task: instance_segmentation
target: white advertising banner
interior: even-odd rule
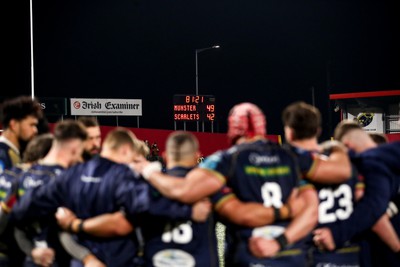
[[[103,99],[81,98],[70,98],[71,115],[99,116],[142,116],[142,99]]]
[[[358,123],[362,126],[365,131],[371,132],[384,133],[384,129],[383,112],[382,110],[375,108],[349,108],[349,111],[347,115],[349,119],[358,121]]]

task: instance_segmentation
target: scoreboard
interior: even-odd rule
[[[173,101],[174,119],[176,121],[214,121],[215,117],[215,97],[211,95],[174,95]]]

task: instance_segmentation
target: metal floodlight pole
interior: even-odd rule
[[[214,45],[214,46],[198,49],[195,50],[195,70],[196,86],[195,85],[196,92],[196,96],[199,95],[198,80],[198,55],[199,53],[207,50],[216,49],[220,48],[220,46],[218,45]],[[199,130],[199,121],[197,121],[197,133]]]
[[[31,94],[32,100],[35,96],[34,87],[34,59],[33,40],[33,0],[30,0],[30,41],[31,59]]]

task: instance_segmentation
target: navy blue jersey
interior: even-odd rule
[[[23,173],[18,181],[18,196],[19,198],[23,197],[26,192],[43,185],[48,183],[54,179],[58,176],[64,171],[64,167],[57,165],[34,164],[30,169]]]
[[[368,259],[370,264],[365,266],[381,267],[379,266],[392,267],[396,267],[400,266],[400,257],[389,248],[376,234],[372,233],[372,234],[368,235],[367,243],[368,247],[368,254],[364,255],[367,261]],[[400,236],[400,213],[389,219],[398,236]]]
[[[330,228],[331,227],[339,222],[347,220],[351,216],[356,204],[356,191],[361,189],[359,188],[364,186],[360,181],[358,173],[353,165],[352,172],[352,177],[345,182],[335,185],[330,185],[314,183],[314,185],[317,190],[319,198],[318,219],[318,224],[317,228],[326,227]],[[348,242],[341,247],[337,247],[335,251],[330,252],[326,251],[322,251],[315,247],[311,240],[313,251],[312,266],[324,266],[328,264],[340,266],[359,266],[359,256],[360,248],[358,242],[353,240],[352,242]]]
[[[22,169],[17,167],[18,166],[15,166],[10,169],[7,169],[0,173],[0,202],[3,202],[7,200],[12,194],[16,192],[16,190],[18,183],[18,179],[20,175],[23,170]]]
[[[101,157],[97,157],[87,162],[77,165],[65,171],[58,177],[47,184],[30,191],[20,200],[14,208],[11,215],[14,220],[19,221],[40,217],[56,212],[57,207],[64,206],[74,211],[79,218],[85,219],[106,213],[112,213],[123,209],[128,214],[133,215],[148,210],[149,206],[148,189],[148,185],[143,182],[138,183],[138,177],[134,174],[130,168],[125,165],[116,163]],[[137,251],[137,247],[133,238],[127,237],[119,237],[107,239],[103,239],[80,234],[77,241],[86,247],[108,266],[135,266],[134,261]]]
[[[11,146],[9,141],[3,137],[0,137],[0,174],[4,169],[9,169],[22,161],[19,153],[17,149],[16,148]]]
[[[352,176],[346,181],[342,183],[334,185],[329,185],[325,184],[313,183],[318,193],[319,201],[319,209],[318,224],[317,228],[325,227],[329,227],[338,222],[339,221],[343,221],[348,219],[352,213],[356,204],[356,192],[357,188],[364,187],[360,179],[357,171],[353,165],[352,172]]]
[[[289,144],[284,144],[283,148],[291,153],[292,153],[295,158],[298,165],[299,170],[301,174],[302,178],[306,179],[311,178],[313,177],[318,166],[318,161],[315,160],[315,155],[319,154],[318,152],[306,150],[299,147],[296,147]]]
[[[365,188],[365,192],[363,197],[358,203],[349,219],[338,224],[331,228],[336,244],[340,246],[345,242],[357,234],[371,227],[385,212],[388,206],[389,201],[400,194],[400,174],[399,170],[400,146],[400,142],[395,142],[376,147],[368,150],[358,155],[352,157],[353,162],[364,178]]]
[[[12,202],[11,198],[16,198],[15,195],[16,195],[18,180],[19,177],[23,171],[23,169],[18,167],[19,166],[15,166],[10,169],[7,169],[0,173],[0,202],[8,203],[8,205],[13,204],[9,202]],[[13,234],[13,226],[8,223],[6,227],[0,235],[0,253],[8,254],[7,249],[8,249],[8,245],[12,244],[12,245],[16,246]],[[3,217],[8,215],[2,214]],[[8,218],[4,218],[5,221]]]
[[[356,188],[361,185],[361,183],[356,169],[353,165],[352,172],[352,177],[345,182],[340,184],[333,185],[311,182],[317,191],[319,200],[320,201],[318,209],[318,224],[317,228],[324,227],[329,227],[349,218],[353,211],[356,201]],[[357,244],[351,243],[346,244],[346,248],[339,247],[336,251],[332,252],[320,251],[314,247],[314,243],[312,240],[312,235],[310,235],[308,242],[310,244],[310,248],[314,251],[312,262],[313,266],[323,266],[324,264],[343,265],[348,264],[352,266],[358,265],[358,256],[359,248]],[[320,152],[307,150],[289,145],[285,146],[296,155],[299,167],[304,178],[311,177],[313,176],[313,171],[316,167],[316,163],[313,159],[314,155],[322,154]]]
[[[262,203],[267,207],[271,207],[280,208],[288,199],[293,189],[299,186],[299,175],[297,166],[294,158],[289,152],[283,149],[278,145],[266,140],[260,140],[252,143],[246,143],[235,146],[227,150],[218,152],[208,157],[204,162],[200,164],[200,168],[204,168],[214,171],[223,179],[225,179],[227,184],[241,201]],[[280,221],[256,229],[232,225],[227,224],[227,235],[230,240],[229,248],[230,252],[234,254],[233,264],[240,266],[249,266],[249,264],[273,264],[269,259],[259,259],[251,255],[248,249],[247,244],[249,237],[254,236],[262,236],[270,239],[275,237],[282,233],[290,221]],[[300,250],[294,249],[301,244],[296,244],[290,248],[294,253],[301,253]]]
[[[146,218],[142,227],[146,244],[145,249],[146,266],[208,266],[206,267],[218,266],[218,262],[215,232],[215,222],[211,215],[205,223],[197,223],[189,218],[185,220],[172,220],[153,215]],[[166,199],[153,189],[152,206],[152,214],[160,214],[166,205],[170,205],[171,200]],[[191,170],[190,168],[176,167],[175,168],[167,170],[167,174],[184,178],[187,172]]]
[[[18,189],[17,193],[19,200],[28,192],[38,187],[48,184],[64,171],[63,167],[59,165],[54,165],[34,164],[30,169],[22,173],[20,178],[18,180]],[[53,248],[59,248],[60,244],[59,244],[57,236],[58,227],[53,213],[36,220],[30,224],[27,224],[22,228],[32,242],[36,244],[45,244]]]

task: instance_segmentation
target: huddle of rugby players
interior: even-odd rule
[[[228,116],[228,137],[231,147],[208,156],[199,165],[200,150],[197,138],[189,132],[175,131],[167,138],[164,156],[166,172],[158,161],[148,161],[149,147],[128,129],[118,127],[108,133],[102,144],[99,124],[91,118],[57,122],[52,134],[37,134],[37,125],[42,115],[37,101],[27,97],[18,97],[3,104],[3,133],[0,139],[0,266],[203,266],[222,266],[218,256],[215,229],[216,222],[222,222],[226,227],[224,246],[224,266],[400,266],[400,143],[396,142],[379,144],[354,121],[343,121],[335,128],[334,141],[318,142],[321,126],[321,116],[318,109],[301,101],[287,106],[282,114],[286,144],[281,145],[266,139],[266,118],[261,109],[252,103],[241,103],[233,107]]]

